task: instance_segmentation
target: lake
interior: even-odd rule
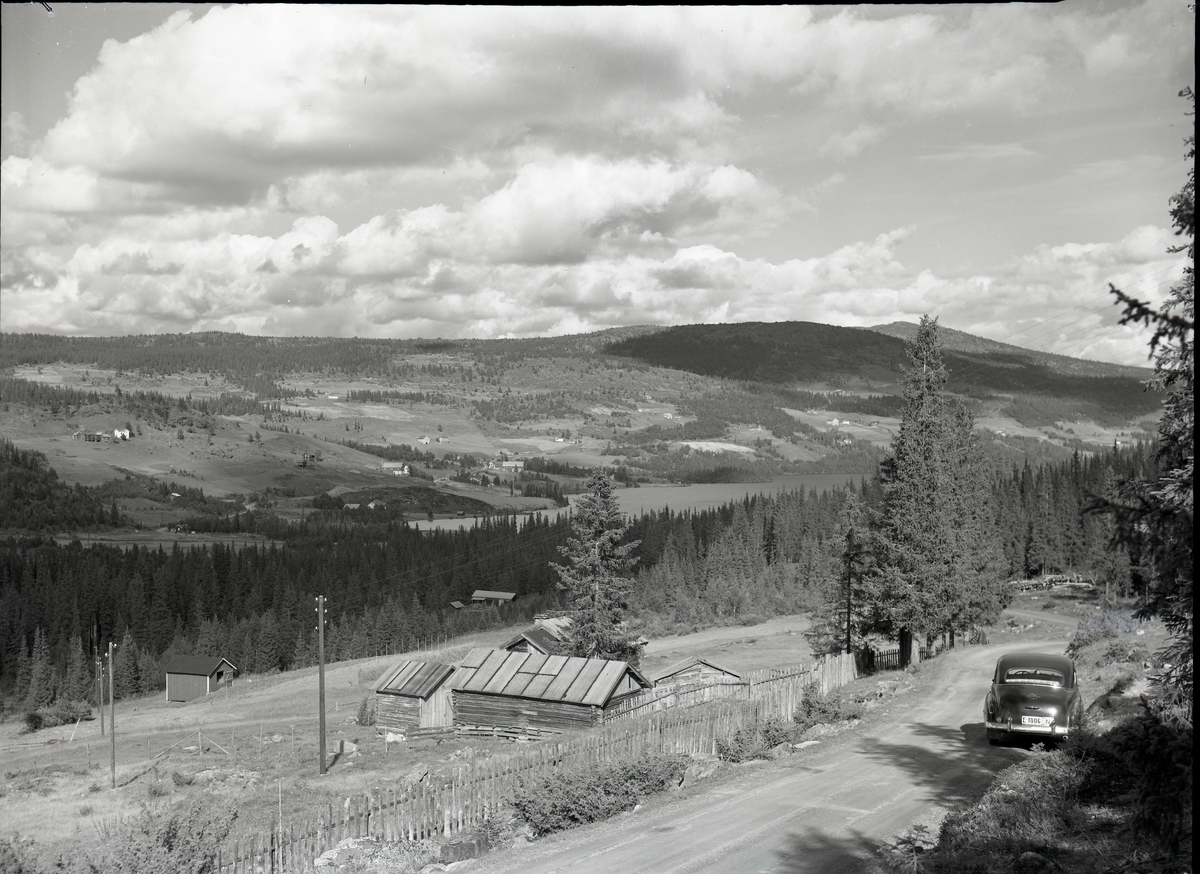
[[[615,493],[619,506],[624,513],[634,516],[668,507],[677,512],[688,510],[699,511],[717,508],[726,504],[744,499],[747,495],[772,494],[799,490],[824,492],[843,487],[850,481],[861,484],[865,474],[805,474],[801,475],[782,475],[762,483],[730,483],[671,485],[644,485],[639,488],[618,488]],[[415,524],[422,530],[438,529],[453,530],[471,527],[475,522],[473,518],[457,519],[438,519],[433,522],[419,521]],[[556,509],[541,512],[554,519],[564,510]]]

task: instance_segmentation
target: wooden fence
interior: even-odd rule
[[[507,755],[472,761],[440,779],[348,797],[340,807],[328,804],[311,823],[287,827],[234,844],[231,852],[218,856],[219,874],[309,874],[317,857],[347,837],[370,837],[386,841],[411,840],[455,834],[478,827],[525,781],[561,769],[587,768],[599,763],[654,754],[715,754],[717,741],[770,717],[790,718],[808,686],[816,682],[825,692],[855,677],[853,656],[828,657],[816,665],[753,674],[741,683],[727,684],[740,692],[708,701],[708,706],[683,708],[694,699],[677,700],[670,708],[646,715],[633,711],[597,729],[561,741],[545,740]]]

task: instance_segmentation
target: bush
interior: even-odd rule
[[[1141,625],[1126,612],[1107,611],[1095,616],[1082,619],[1079,624],[1067,647],[1067,655],[1075,659],[1083,648],[1098,641],[1114,638],[1124,634],[1133,634]]]
[[[845,699],[839,691],[822,695],[816,685],[812,685],[805,689],[805,695],[795,710],[793,719],[798,731],[803,731],[817,724],[838,722],[861,718],[863,713],[863,703]]]
[[[374,697],[372,693],[363,698],[359,708],[356,720],[358,725],[363,726],[368,726],[376,724],[376,711]]]
[[[737,730],[726,738],[718,738],[716,742],[717,755],[720,760],[735,763],[739,763],[768,756],[769,751],[780,744],[793,741],[797,733],[796,726],[781,719],[770,718],[762,723],[751,728]]]
[[[135,818],[122,820],[116,825],[102,825],[100,829],[103,842],[102,859],[89,861],[93,870],[122,874],[210,874],[216,870],[218,848],[228,835],[237,816],[237,810],[208,807],[198,801],[172,808],[146,807]]]
[[[687,756],[645,756],[639,759],[621,761],[564,772],[559,771],[520,783],[512,801],[513,809],[539,836],[606,819],[616,814],[633,808],[641,798],[678,783],[688,763]]]
[[[53,705],[23,714],[27,732],[35,732],[45,728],[49,728],[65,724],[70,724],[82,719],[92,719],[92,709],[89,703],[81,701],[57,701]]]

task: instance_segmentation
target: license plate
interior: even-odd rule
[[[1043,727],[1047,727],[1051,725],[1053,721],[1053,717],[1023,716],[1021,718],[1022,725],[1036,726]]]

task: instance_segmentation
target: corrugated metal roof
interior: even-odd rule
[[[597,706],[604,706],[627,674],[639,685],[650,687],[650,682],[626,662],[533,653],[511,652],[478,648],[468,653],[451,680],[451,689],[462,691]]]
[[[405,660],[394,664],[383,673],[372,687],[372,691],[384,694],[391,694],[424,699],[438,689],[446,679],[456,669],[452,666],[438,663]]]
[[[211,676],[218,668],[222,662],[228,665],[231,670],[236,671],[236,667],[226,659],[219,657],[197,656],[174,656],[164,667],[164,673],[203,676]]]

